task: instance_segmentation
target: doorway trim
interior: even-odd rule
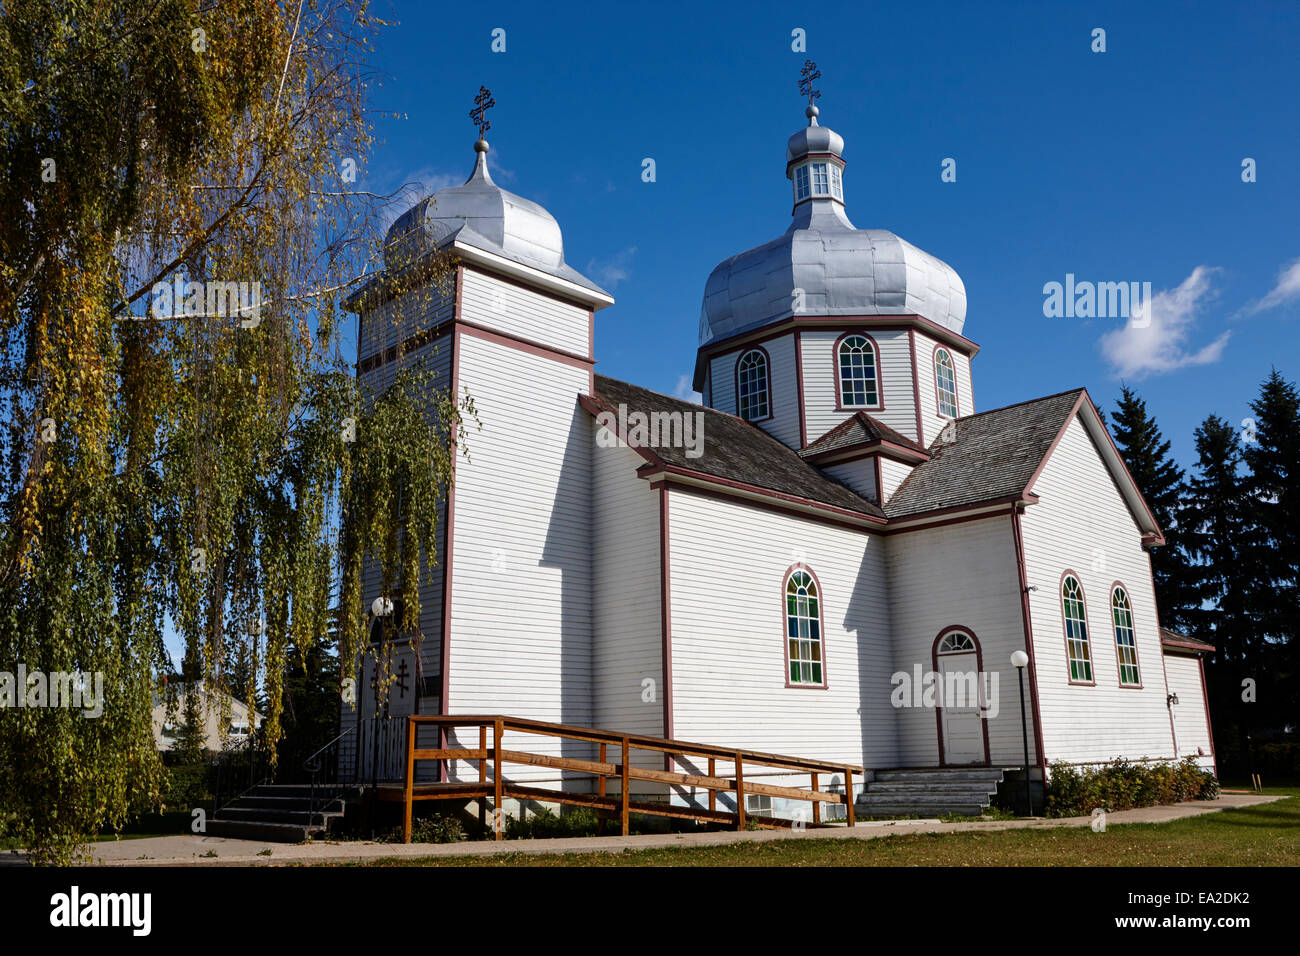
[[[980,708],[980,719],[984,750],[984,758],[982,763],[962,764],[948,764],[946,759],[942,707],[936,706],[936,726],[940,767],[948,767],[991,766],[990,750],[988,730],[988,719],[983,715],[984,707]],[[940,631],[932,643],[932,671],[939,680],[939,656],[938,647],[943,638],[954,632],[960,632],[969,636],[974,644],[977,663],[977,688],[983,692],[982,674],[983,676],[982,644],[973,630],[968,627],[957,625],[951,625]]]

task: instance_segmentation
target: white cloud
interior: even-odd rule
[[[679,377],[673,394],[676,398],[698,404],[702,404],[703,397],[701,393],[693,390],[691,376],[684,374]]]
[[[1242,312],[1247,315],[1259,313],[1292,302],[1300,302],[1300,257],[1279,269],[1277,280],[1272,290],[1262,299],[1248,305]]]
[[[612,292],[619,283],[630,278],[631,272],[631,261],[638,248],[634,246],[625,249],[606,259],[590,259],[586,268],[587,273],[597,284]]]
[[[1203,265],[1198,267],[1177,287],[1156,292],[1142,317],[1130,316],[1125,326],[1106,333],[1100,338],[1100,347],[1104,357],[1120,377],[1140,378],[1149,374],[1169,372],[1183,367],[1212,364],[1221,358],[1231,333],[1225,332],[1199,349],[1193,349],[1187,341],[1194,327],[1197,314],[1217,293],[1211,286],[1210,276],[1217,270]]]

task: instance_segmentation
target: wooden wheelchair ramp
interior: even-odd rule
[[[853,778],[865,771],[860,766],[558,724],[499,715],[408,716],[404,781],[376,787],[376,797],[403,802],[403,842],[410,842],[413,804],[421,800],[477,799],[483,823],[488,799],[494,809],[493,829],[497,840],[504,838],[503,803],[510,798],[583,806],[594,809],[602,819],[618,819],[622,834],[628,835],[630,813],[703,821],[744,829],[752,822],[762,827],[787,828],[799,825],[796,821],[746,813],[746,795],[760,795],[810,803],[807,827],[841,825],[823,819],[823,804],[845,807],[843,823],[854,825]],[[511,764],[551,768],[573,775],[572,780],[592,779],[591,792],[546,788],[510,781],[507,769]],[[632,799],[631,781],[646,781],[707,791],[708,808]],[[567,742],[579,742],[595,749],[595,761],[503,747],[506,733],[550,743],[537,749],[553,750]],[[809,788],[773,785],[746,779],[746,772],[760,768],[786,775],[808,775]],[[707,765],[707,773],[684,773],[635,765],[636,754],[653,753],[665,765]],[[416,764],[433,760],[442,764],[438,783],[416,783]],[[450,780],[448,771],[458,761],[477,765],[477,780]],[[427,726],[438,729],[439,748],[417,748],[418,730]],[[822,777],[841,774],[843,793],[819,789]],[[471,737],[477,729],[477,747],[446,747],[449,736]],[[719,809],[719,794],[733,794],[735,810]]]

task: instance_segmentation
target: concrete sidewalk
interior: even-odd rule
[[[450,844],[385,844],[369,842],[315,842],[308,844],[277,844],[194,835],[183,835],[118,841],[93,844],[91,865],[128,866],[173,865],[275,865],[365,861],[386,858],[456,857],[525,853],[550,853],[621,852],[626,849],[725,845],[730,843],[806,839],[872,839],[890,835],[1090,826],[1090,816],[1056,819],[979,820],[968,822],[942,823],[936,820],[908,820],[859,823],[855,828],[839,827],[798,832],[779,830],[738,831],[502,841],[479,841]],[[1217,801],[1198,801],[1109,813],[1106,823],[1162,823],[1233,808],[1252,806],[1281,800],[1282,796],[1247,794],[1225,794]],[[22,855],[4,854],[0,864],[23,865]]]

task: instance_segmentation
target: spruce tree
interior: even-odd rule
[[[1259,397],[1251,403],[1252,417],[1246,421],[1242,455],[1249,470],[1247,482],[1250,535],[1246,537],[1242,558],[1249,572],[1248,602],[1257,626],[1257,648],[1253,663],[1273,690],[1265,700],[1261,687],[1261,716],[1272,726],[1296,722],[1300,716],[1294,677],[1300,670],[1300,644],[1297,640],[1300,612],[1297,608],[1297,582],[1300,577],[1300,392],[1274,368],[1261,386]]]
[[[1151,562],[1160,620],[1163,626],[1182,632],[1194,626],[1197,603],[1192,576],[1178,521],[1178,514],[1184,489],[1184,473],[1170,457],[1170,443],[1164,439],[1156,422],[1147,409],[1145,402],[1129,386],[1123,386],[1117,411],[1110,412],[1116,444],[1126,465],[1165,536],[1166,544],[1152,551]]]
[[[1196,562],[1192,568],[1192,589],[1199,605],[1190,614],[1190,635],[1216,645],[1215,660],[1240,665],[1248,658],[1245,601],[1248,591],[1241,560],[1242,536],[1248,513],[1245,481],[1241,473],[1242,449],[1237,430],[1227,421],[1211,414],[1195,432],[1196,468],[1187,481],[1187,491],[1178,517],[1184,548]]]
[[[1187,491],[1178,518],[1184,546],[1192,560],[1192,587],[1197,603],[1190,616],[1190,635],[1216,646],[1206,663],[1206,679],[1220,765],[1241,773],[1250,769],[1248,732],[1253,722],[1255,703],[1244,700],[1242,677],[1256,677],[1256,624],[1248,609],[1252,586],[1250,569],[1241,557],[1249,536],[1249,502],[1243,468],[1242,446],[1237,429],[1225,419],[1210,415],[1195,432],[1197,462],[1187,482]]]

